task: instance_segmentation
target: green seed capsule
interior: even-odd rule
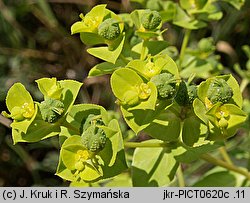
[[[120,29],[118,21],[114,19],[110,18],[105,20],[99,25],[98,30],[98,34],[105,39],[109,40],[113,40],[117,38],[120,34]]]
[[[53,123],[57,121],[63,113],[64,111],[64,105],[61,101],[54,99],[49,98],[42,102],[41,101],[40,108],[41,114],[44,121],[51,123]]]
[[[176,81],[173,75],[169,73],[161,73],[163,74],[155,75],[155,76],[151,78],[151,82],[153,82],[156,86],[158,93],[159,98],[165,99],[169,99],[173,98],[176,93]]]
[[[141,19],[141,23],[144,28],[148,30],[153,30],[157,28],[160,24],[162,20],[161,16],[160,15],[157,11],[146,10],[142,15]]]
[[[83,131],[82,136],[83,146],[88,150],[91,152],[98,152],[102,150],[105,146],[107,139],[106,135],[103,129],[102,129],[97,126],[101,125],[105,125],[104,124],[101,119],[102,118],[97,118],[98,116],[91,114],[90,114],[85,121],[85,122],[83,125]]]
[[[214,79],[209,86],[207,94],[208,99],[214,104],[218,102],[226,103],[231,99],[233,95],[233,91],[232,89],[227,83],[224,79]]]

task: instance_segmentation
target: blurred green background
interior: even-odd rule
[[[109,77],[105,76],[94,78],[86,78],[89,70],[100,61],[87,54],[85,46],[80,41],[78,36],[70,36],[70,26],[79,19],[79,14],[88,12],[95,4],[106,3],[108,8],[117,13],[129,12],[135,8],[144,7],[142,5],[125,0],[117,1],[77,0],[0,0],[0,112],[6,110],[5,101],[6,94],[11,85],[16,82],[22,82],[30,92],[35,100],[39,101],[43,98],[36,87],[35,80],[42,77],[56,77],[59,79],[73,79],[83,82],[84,86],[81,90],[76,103],[94,103],[102,105],[108,109],[114,109],[118,108],[114,104],[115,100],[111,92],[109,82]],[[11,136],[11,131],[8,127],[9,121],[0,116],[0,186],[67,186],[68,184],[55,175],[58,158],[59,149],[57,137],[37,143],[31,144],[18,144],[13,147]],[[191,40],[195,42],[204,37],[213,37],[217,45],[217,54],[221,56],[221,62],[226,68],[224,72],[234,72],[233,65],[238,62],[244,70],[248,57],[244,53],[241,47],[250,43],[250,1],[246,0],[244,7],[239,12],[228,4],[222,3],[219,5],[224,13],[223,19],[218,22],[212,23],[206,28],[193,32]],[[167,23],[168,30],[164,37],[169,41],[170,45],[174,45],[179,49],[182,42],[183,34],[182,29]],[[236,150],[232,149],[231,153],[237,153],[244,157],[244,152],[250,151],[249,140],[243,142],[240,138],[235,140],[230,144],[233,146],[240,143],[246,143]],[[204,170],[204,165],[198,164],[188,168],[187,173],[200,175]],[[247,88],[244,93],[244,98],[249,98],[249,92]],[[249,132],[245,131],[240,134],[246,134]]]

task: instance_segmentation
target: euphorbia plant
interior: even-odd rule
[[[80,38],[85,45],[95,46],[88,49],[88,53],[104,61],[91,69],[89,77],[111,74],[110,81],[113,94],[117,98],[116,102],[125,121],[135,135],[146,133],[151,138],[138,142],[129,142],[120,129],[118,119],[99,105],[83,104],[73,105],[82,84],[76,81],[70,80],[57,81],[56,78],[43,78],[36,81],[39,89],[44,96],[44,102],[35,102],[22,84],[16,83],[10,88],[6,100],[7,107],[10,113],[2,114],[14,120],[11,126],[14,143],[23,142],[36,142],[40,140],[59,135],[60,148],[60,157],[56,174],[66,180],[71,181],[73,185],[83,185],[99,183],[107,179],[114,180],[120,176],[115,177],[130,168],[130,174],[134,186],[158,186],[169,185],[177,173],[180,180],[180,163],[188,163],[202,158],[213,163],[244,175],[249,180],[249,173],[225,161],[218,160],[206,154],[219,148],[225,153],[223,146],[228,138],[234,136],[241,125],[245,122],[247,115],[242,109],[242,96],[238,83],[232,74],[218,75],[218,61],[214,54],[214,46],[211,38],[201,40],[198,44],[198,52],[186,48],[191,30],[204,27],[209,21],[219,19],[223,15],[212,3],[217,1],[180,1],[180,5],[172,2],[167,3],[168,7],[172,6],[176,11],[175,15],[170,18],[174,24],[188,29],[178,59],[174,60],[169,56],[170,50],[167,44],[163,39],[163,33],[168,31],[160,29],[166,20],[166,9],[158,12],[148,9],[135,10],[130,14],[123,14],[117,15],[102,5],[95,6],[89,13],[80,15],[81,20],[72,25],[71,30],[72,34],[80,33]],[[214,64],[202,73],[195,64],[201,60],[207,64],[214,60]],[[135,148],[132,160],[130,152],[126,158],[124,147]]]

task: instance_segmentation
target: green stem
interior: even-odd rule
[[[226,163],[227,162],[229,164],[233,165],[233,163],[230,157],[227,152],[225,147],[221,147],[220,146],[219,151]]]
[[[185,182],[182,169],[181,166],[181,164],[180,164],[177,170],[177,173],[176,173],[178,181],[179,187],[185,187]]]
[[[186,29],[185,32],[184,38],[182,44],[180,53],[179,62],[179,70],[181,70],[181,67],[183,59],[188,43],[190,37],[191,31],[190,29]]]
[[[249,180],[250,180],[250,174],[249,172],[237,167],[237,166],[230,164],[226,162],[220,160],[211,156],[208,154],[204,154],[200,156],[202,157],[201,158],[206,161],[218,166],[220,166],[227,169],[235,172],[240,174],[244,176]]]
[[[243,79],[240,85],[240,90],[242,94],[245,88],[246,88],[249,83],[248,79],[244,78]]]
[[[145,45],[147,41],[148,40],[143,40],[142,47],[141,51],[140,60],[144,60],[146,56],[146,45]]]

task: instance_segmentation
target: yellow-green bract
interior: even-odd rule
[[[11,114],[3,113],[6,116],[15,119],[11,125],[12,129],[12,135],[14,143],[21,142],[35,142],[54,136],[58,135],[60,132],[60,127],[64,122],[66,115],[73,105],[82,83],[76,81],[70,80],[65,80],[57,81],[56,78],[42,78],[37,80],[38,86],[44,96],[45,100],[41,104],[37,102],[34,102],[30,94],[21,83],[17,83],[12,86],[8,92],[6,100],[6,104]]]
[[[200,84],[198,90],[198,97],[193,104],[194,110],[196,114],[208,127],[208,139],[213,140],[221,140],[226,139],[234,135],[239,127],[244,123],[247,117],[246,113],[242,109],[242,96],[239,87],[238,83],[232,75],[226,75],[222,76],[218,76],[208,79]],[[219,81],[221,85],[222,84],[227,87],[227,91],[225,93],[229,92],[230,94],[228,98],[222,100],[218,99],[214,99],[210,102],[211,96],[218,96],[223,96],[222,92],[218,95],[214,93],[211,95],[211,89],[217,91],[216,88],[217,88],[219,92],[224,91],[223,87],[217,85],[217,83],[213,85],[215,81]],[[223,97],[228,96],[227,94]]]
[[[6,99],[6,104],[8,109],[11,114],[9,115],[5,113],[3,114],[7,116],[7,117],[11,117],[13,119],[17,121],[21,121],[25,119],[29,119],[32,118],[35,112],[35,107],[34,102],[30,94],[21,83],[15,83],[9,90]]]
[[[44,96],[45,99],[50,98],[60,100],[63,89],[60,84],[57,80],[56,78],[43,78],[36,80],[37,85],[38,83],[38,87],[41,92]]]
[[[19,142],[15,139],[15,135],[17,131],[19,134],[26,133],[29,127],[36,117],[38,108],[36,103],[33,100],[30,94],[21,83],[15,83],[9,90],[6,99],[6,105],[8,109],[10,112],[10,114],[5,113],[7,112],[2,112],[3,115],[7,117],[11,118],[14,120],[11,124],[12,130],[12,135],[14,142],[14,143]]]
[[[109,120],[106,110],[101,106],[90,104],[82,104],[73,106],[67,117],[68,122],[77,129],[79,127],[79,133],[72,131],[72,132],[65,127],[62,127],[62,132],[60,133],[60,137],[67,137],[63,142],[60,154],[60,159],[57,170],[57,175],[67,180],[74,182],[94,182],[101,179],[112,177],[122,172],[127,167],[124,154],[123,141],[119,125],[116,119]],[[88,130],[98,126],[101,131],[102,129],[106,136],[105,144],[101,150],[93,151],[85,144],[86,133],[89,133]],[[90,117],[92,118],[92,124],[88,125],[84,122],[89,122]],[[99,122],[102,121],[103,125],[98,125],[94,122]],[[82,133],[80,132],[82,128],[83,123],[85,123]],[[99,120],[93,120],[95,118]]]
[[[83,19],[77,22],[72,25],[71,30],[72,34],[80,33],[80,38],[83,43],[89,45],[101,45],[105,44],[108,46],[103,46],[91,48],[87,50],[89,54],[108,62],[115,64],[118,58],[122,51],[125,39],[125,33],[123,33],[124,25],[120,17],[113,12],[106,8],[106,4],[102,4],[94,7],[85,16],[82,14],[79,16]]]

